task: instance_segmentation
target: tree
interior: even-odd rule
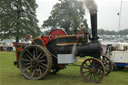
[[[128,35],[128,28],[127,28],[123,30],[121,30],[117,33],[120,35]]]
[[[35,1],[36,0],[1,0],[0,5],[1,5],[0,10],[1,14],[0,15],[2,18],[0,18],[0,31],[2,38],[14,38],[14,37],[16,38],[16,42],[19,42],[19,39],[24,38],[28,33],[34,35],[32,36],[36,36],[40,34],[40,29],[37,24],[38,22],[37,18],[36,17],[36,13],[35,15],[36,11],[37,5]]]
[[[103,29],[98,29],[98,34],[102,35],[105,34],[105,30]]]
[[[115,31],[106,30],[102,29],[98,29],[98,34],[101,35],[105,35],[103,34],[108,35],[128,35],[128,28],[121,30],[117,32]]]
[[[83,4],[84,3],[77,0],[58,0],[60,1],[56,4],[54,6],[51,12],[51,16],[49,16],[49,18],[45,21],[44,22],[42,26],[44,28],[50,28],[54,29],[58,27],[61,28],[63,28],[67,33],[71,33],[69,32],[77,29],[78,28],[79,28],[80,25],[82,25],[86,28],[88,28],[88,26],[86,22],[87,22],[85,18],[85,10]]]

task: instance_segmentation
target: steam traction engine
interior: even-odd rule
[[[51,31],[48,36],[45,36],[45,35],[40,38],[36,38],[28,45],[21,43],[14,43],[14,45],[16,48],[16,62],[13,63],[18,66],[22,73],[25,78],[35,80],[44,78],[51,70],[54,73],[58,72],[60,70],[65,68],[66,66],[67,65],[76,62],[78,56],[82,57],[89,56],[93,57],[94,58],[89,58],[83,61],[83,62],[80,67],[80,74],[85,78],[83,79],[87,82],[92,82],[96,83],[101,81],[103,79],[104,75],[108,75],[111,71],[111,63],[109,59],[103,55],[102,54],[102,48],[100,42],[98,41],[97,30],[97,14],[91,14],[91,18],[92,34],[92,38],[88,37],[88,33],[84,32],[79,33],[70,35],[67,35],[63,30],[57,29]]]

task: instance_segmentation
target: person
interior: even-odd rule
[[[86,42],[87,44],[88,40],[89,34],[86,30],[86,28],[82,25],[80,25],[79,30],[80,30],[79,34],[80,34],[85,37],[81,39],[83,39],[83,42]]]
[[[80,28],[80,32],[85,33],[86,31],[86,29],[82,26],[84,25],[80,25],[79,30]]]
[[[13,47],[11,45],[10,47],[10,51],[13,51]]]
[[[28,34],[25,38],[25,42],[27,43],[31,43],[32,39],[32,35],[30,34]]]

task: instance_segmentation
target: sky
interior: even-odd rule
[[[119,31],[117,30],[122,30],[126,28],[128,28],[128,0],[122,0],[122,9],[121,16],[120,25],[120,29],[119,26],[119,15],[118,17],[117,13],[120,12],[121,2],[121,0],[95,0],[96,3],[98,7],[98,29],[110,30]],[[47,20],[50,15],[50,13],[53,7],[58,1],[59,0],[36,0],[37,4],[38,4],[37,13],[37,17],[39,21],[38,25],[39,24],[40,27],[42,25],[44,20]],[[90,18],[88,10],[86,8],[86,16],[85,16],[88,22],[87,22],[89,26],[90,27],[91,27],[90,24]]]

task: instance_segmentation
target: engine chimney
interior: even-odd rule
[[[90,38],[91,42],[85,43],[80,44],[76,45],[76,48],[73,52],[75,56],[81,56],[79,57],[86,56],[91,56],[96,58],[100,57],[102,52],[102,48],[100,42],[98,41],[97,30],[97,6],[95,2],[93,1],[95,0],[84,0],[85,2],[86,7],[87,7],[90,12],[91,24],[92,37]],[[75,46],[74,47],[75,49]]]
[[[97,12],[95,11],[92,12],[94,13],[90,12],[91,24],[92,35],[91,42],[89,42],[85,44],[84,43],[81,45],[78,44],[76,47],[76,50],[73,52],[76,53],[75,56],[81,56],[79,57],[86,56],[92,56],[96,58],[100,57],[100,56],[102,52],[102,48],[100,42],[98,41],[97,30]]]
[[[93,13],[90,12],[91,24],[92,34],[92,38],[90,39],[94,40],[98,40],[97,31],[97,12]]]

